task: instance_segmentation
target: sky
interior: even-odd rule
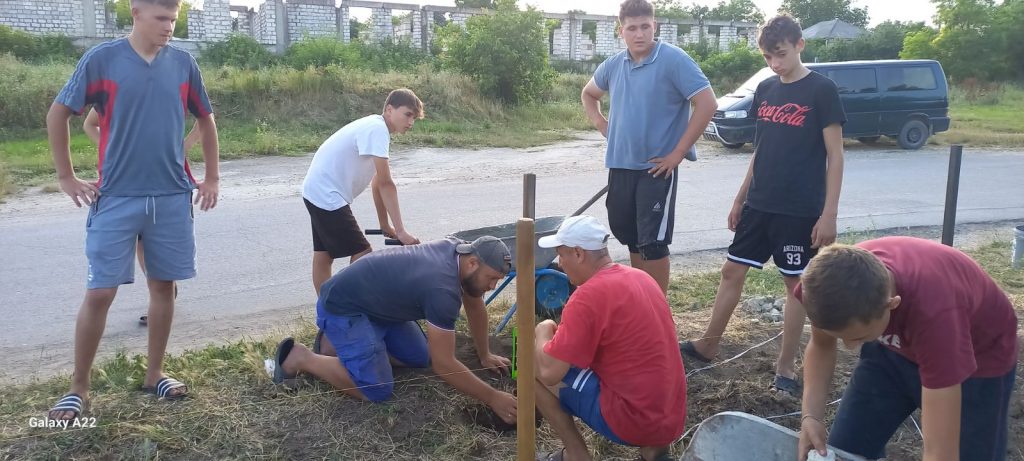
[[[936,13],[935,6],[928,0],[852,0],[853,7],[868,7],[869,27],[887,20],[920,21],[932,24],[932,17]],[[532,5],[543,11],[555,13],[563,13],[574,9],[583,10],[591,14],[617,15],[618,7],[622,0],[519,0],[520,5]],[[769,17],[776,12],[783,0],[752,0]],[[454,5],[454,0],[393,0],[397,3],[448,6]],[[714,7],[720,0],[680,0],[681,4],[701,4]],[[254,7],[260,4],[263,0],[231,0],[232,4],[244,5]],[[353,16],[362,19],[369,15],[369,9],[356,8],[352,12]]]

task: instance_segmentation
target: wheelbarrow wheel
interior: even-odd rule
[[[555,262],[551,262],[547,267],[547,269],[551,269],[556,270],[564,274],[565,272],[558,263],[557,261]],[[570,297],[577,287],[569,282],[566,276],[566,281],[569,285],[569,291],[568,293]]]
[[[538,320],[549,319],[558,319],[565,304],[569,297],[571,290],[571,286],[567,277],[563,272],[543,274],[537,278],[535,286],[536,294],[536,305],[535,310]]]

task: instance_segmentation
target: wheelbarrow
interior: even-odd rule
[[[551,216],[535,219],[535,235],[534,239],[535,263],[534,271],[536,296],[535,311],[538,317],[544,319],[554,319],[558,317],[572,290],[568,277],[553,262],[557,255],[555,248],[540,248],[536,242],[542,237],[554,234],[565,218],[564,216]],[[505,243],[512,255],[516,255],[516,223],[511,223],[456,232],[448,236],[467,241],[472,241],[483,236],[493,236]],[[485,305],[489,305],[516,277],[517,270],[513,256],[512,269],[485,301]],[[609,186],[605,186],[569,217],[576,216],[582,213],[607,192]],[[495,334],[501,333],[517,310],[514,304],[495,329]],[[385,238],[385,245],[402,245],[398,239]],[[365,230],[366,235],[381,235],[382,231],[378,229]]]
[[[553,264],[557,254],[554,248],[542,248],[537,245],[537,241],[541,237],[555,234],[565,216],[550,216],[536,219],[534,244],[535,252],[535,267],[533,268],[535,277],[536,303],[535,311],[539,318],[557,318],[569,297],[571,288],[568,277]],[[516,224],[512,223],[457,232],[449,236],[466,241],[472,241],[483,236],[492,236],[499,239],[507,245],[512,255],[516,255]],[[518,269],[513,258],[511,271],[484,302],[488,305],[515,279]],[[495,330],[496,335],[502,331],[516,311],[516,307],[514,303]]]
[[[799,434],[789,429],[762,418],[745,413],[729,411],[716,414],[701,422],[679,461],[737,461],[754,459],[765,461],[795,461],[797,457]],[[865,461],[862,457],[829,447],[830,455],[837,461]]]
[[[543,319],[554,319],[558,317],[571,292],[570,284],[567,276],[557,268],[553,261],[557,256],[555,249],[537,247],[537,241],[541,237],[554,234],[564,219],[563,215],[538,218],[535,222],[535,265],[534,269],[536,298],[535,309],[537,316]],[[482,236],[492,236],[501,240],[509,249],[511,254],[516,255],[516,223],[486,227],[457,232],[448,236],[470,242]],[[516,278],[517,270],[514,257],[511,270],[484,302],[488,305]],[[516,305],[514,304],[496,328],[496,334],[502,331],[516,311]],[[385,245],[403,245],[399,240],[392,238],[385,238]],[[380,229],[369,229],[364,232],[368,235],[384,235]]]

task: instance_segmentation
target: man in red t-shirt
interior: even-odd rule
[[[836,360],[836,340],[841,338],[848,348],[861,346],[860,359],[846,390],[828,438],[829,445],[871,459],[883,458],[885,445],[902,422],[917,408],[922,408],[923,459],[1004,460],[1007,446],[1007,411],[1015,377],[1017,357],[1017,317],[1007,296],[976,262],[957,250],[927,240],[905,237],[890,237],[860,243],[856,246],[831,245],[810,262],[795,293],[803,304],[812,323],[812,335],[805,354],[800,453],[803,460],[810,449],[824,450],[826,434],[824,419],[825,401]]]
[[[684,371],[676,340],[676,329],[666,298],[657,282],[643,271],[613,263],[606,248],[610,232],[592,216],[579,216],[566,219],[555,235],[539,239],[538,246],[557,249],[560,263],[572,283],[578,287],[563,310],[560,325],[548,319],[536,327],[536,355],[538,374],[537,407],[562,440],[565,448],[539,457],[544,460],[591,460],[590,453],[573,420],[575,415],[597,432],[615,443],[640,447],[640,458],[651,461],[668,457],[668,447],[683,433],[686,413],[686,384]]]

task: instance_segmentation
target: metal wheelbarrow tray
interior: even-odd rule
[[[534,250],[535,254],[535,270],[547,268],[553,262],[557,255],[555,248],[542,248],[537,245],[537,241],[541,237],[555,234],[558,228],[564,219],[564,216],[550,216],[536,219],[535,224]],[[480,237],[489,235],[497,238],[507,245],[512,255],[512,270],[516,272],[516,223],[506,224],[462,231],[451,234],[450,236],[470,242]]]

